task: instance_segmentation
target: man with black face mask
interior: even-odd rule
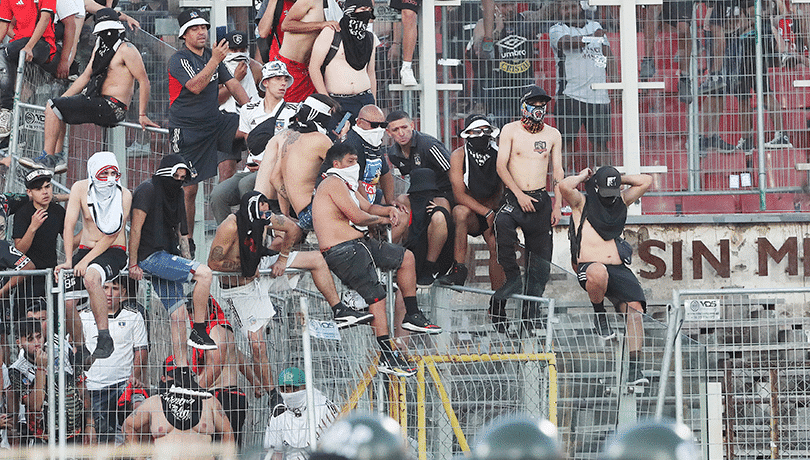
[[[493,226],[497,207],[503,194],[503,186],[496,170],[498,148],[496,142],[500,130],[490,124],[489,120],[483,115],[474,114],[467,117],[464,130],[460,134],[466,143],[451,154],[449,175],[456,204],[452,210],[455,227],[454,257],[455,261],[450,273],[436,280],[441,284],[450,285],[461,285],[465,283],[468,271],[465,265],[467,250],[468,236],[483,236],[490,250],[489,275],[492,289],[499,289],[504,281],[503,269],[497,263],[497,256]]]
[[[603,166],[594,174],[589,167],[581,171],[578,175],[565,178],[560,184],[559,191],[572,208],[569,236],[571,243],[571,258],[581,287],[587,291],[595,311],[594,326],[598,335],[607,341],[616,336],[609,323],[603,301],[607,297],[619,312],[626,314],[626,318],[630,366],[627,380],[628,384],[648,383],[640,368],[640,357],[644,340],[642,312],[646,310],[645,295],[636,277],[628,267],[632,254],[632,248],[621,237],[626,220],[628,205],[640,199],[652,183],[652,177],[648,175],[622,175],[612,166]],[[586,196],[576,190],[581,183],[585,184]],[[620,189],[622,185],[629,185],[625,190]]]
[[[323,28],[314,44],[309,66],[310,77],[318,93],[328,94],[340,104],[341,111],[335,118],[342,117],[347,111],[352,114],[351,120],[357,117],[360,110],[363,106],[375,103],[376,87],[375,60],[375,50],[379,42],[376,36],[367,29],[369,21],[374,18],[372,0],[346,0],[343,7],[344,15],[340,21],[340,29],[337,33],[333,28]]]
[[[173,353],[179,366],[189,375],[187,345],[204,350],[212,350],[218,348],[205,331],[212,272],[208,266],[190,259],[186,214],[182,187],[191,173],[191,168],[179,154],[169,154],[162,159],[154,176],[140,184],[133,193],[131,222],[129,242],[129,276],[138,281],[146,275],[151,277],[154,289],[170,316]],[[194,326],[186,341],[186,325],[188,321],[185,305],[184,283],[195,281],[193,292],[194,315]]]
[[[553,240],[551,227],[559,221],[562,203],[557,186],[564,176],[561,158],[561,137],[558,130],[544,123],[547,104],[551,99],[542,88],[532,85],[520,100],[522,119],[506,124],[501,132],[497,157],[497,172],[507,189],[504,202],[498,211],[494,223],[498,263],[504,268],[506,283],[494,293],[490,315],[497,325],[505,320],[505,302],[510,295],[523,293],[523,284],[514,251],[518,243],[517,228],[522,228],[525,242],[526,277],[526,295],[541,296],[549,279]],[[537,302],[526,302],[523,307],[522,318],[528,331],[534,329],[539,316]],[[553,203],[547,191],[547,174],[552,173],[555,202]]]
[[[134,91],[134,81],[139,83],[139,122],[143,128],[159,126],[146,116],[151,87],[139,50],[126,39],[124,26],[119,19],[119,13],[109,8],[97,11],[93,33],[97,38],[92,57],[85,70],[61,96],[46,103],[43,151],[37,158],[19,158],[20,164],[28,168],[47,168],[58,174],[67,171],[66,159],[62,152],[67,125],[92,123],[105,127],[112,127],[124,120]]]

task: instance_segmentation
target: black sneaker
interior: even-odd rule
[[[630,361],[629,366],[627,385],[640,385],[649,383],[649,379],[644,376],[641,369],[638,363]]]
[[[504,299],[499,300],[493,296],[490,300],[490,306],[488,312],[490,318],[497,332],[502,333],[507,333],[508,326],[505,308],[507,301]]]
[[[189,337],[187,341],[188,345],[195,348],[205,350],[213,350],[217,349],[217,345],[210,337],[206,332],[199,333],[197,329],[192,328],[189,334]]]
[[[416,283],[418,287],[428,287],[432,285],[436,279],[435,275],[431,273],[423,273],[417,277],[417,281]]]
[[[519,275],[514,277],[508,278],[503,286],[496,291],[493,295],[493,297],[499,300],[504,300],[515,294],[522,294],[523,288],[522,280]]]
[[[450,273],[438,278],[437,282],[441,285],[455,285],[462,286],[465,284],[468,273],[467,267],[462,263],[454,263],[451,269]]]
[[[438,334],[442,332],[442,328],[437,325],[430,323],[421,311],[410,314],[406,314],[402,323],[402,328],[410,331],[419,332],[425,332],[431,334]]]
[[[402,356],[400,352],[396,350],[394,351],[382,350],[380,356],[378,367],[379,371],[384,373],[401,377],[409,377],[416,374],[417,368],[406,361]]]
[[[531,301],[523,301],[522,316],[521,316],[523,327],[529,336],[534,335],[534,330],[541,330],[546,328],[545,320],[542,315],[539,303]]]
[[[606,313],[596,313],[594,316],[594,328],[598,336],[605,340],[613,339],[616,335],[615,331],[613,331],[609,323]]]
[[[357,311],[346,306],[341,303],[336,306],[337,307],[333,310],[334,320],[337,324],[339,329],[341,329],[356,325],[365,324],[369,323],[374,317],[372,313]]]
[[[113,340],[109,334],[99,335],[96,347],[92,355],[93,360],[99,359],[103,359],[107,358],[111,356],[114,350],[114,345]]]
[[[91,354],[85,345],[84,344],[74,352],[74,360],[73,364],[82,372],[87,371],[93,364],[94,360]]]

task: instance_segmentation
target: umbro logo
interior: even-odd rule
[[[502,39],[497,42],[498,46],[507,50],[514,50],[522,45],[526,42],[526,38],[516,35],[510,35]]]

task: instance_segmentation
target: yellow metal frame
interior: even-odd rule
[[[548,364],[549,380],[549,420],[557,425],[557,398],[558,390],[557,383],[556,356],[552,353],[517,353],[513,354],[475,354],[453,355],[431,355],[415,357],[418,367],[416,376],[417,384],[417,440],[419,448],[419,460],[427,460],[426,415],[425,405],[426,395],[426,371],[430,374],[461,449],[465,452],[471,451],[466,437],[462,431],[445,387],[442,382],[436,364],[441,363],[485,362],[502,361],[543,361]],[[391,377],[389,388],[389,415],[398,421],[404,433],[408,426],[407,413],[407,379],[400,377]],[[349,401],[343,408],[344,413],[355,408],[360,397],[370,386],[376,371],[376,365],[372,365],[365,373],[360,383],[350,397]]]

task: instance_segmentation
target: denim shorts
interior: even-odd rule
[[[156,293],[170,314],[185,304],[184,284],[191,281],[195,271],[201,263],[159,250],[137,264],[145,273],[151,276],[151,280]]]

